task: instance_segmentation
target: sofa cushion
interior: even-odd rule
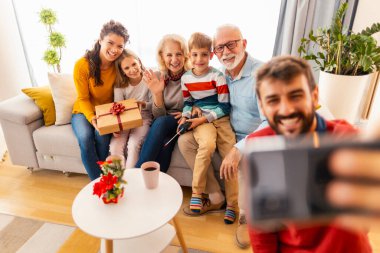
[[[193,174],[191,169],[182,167],[175,167],[171,165],[168,170],[167,173],[169,175],[176,179],[176,180],[180,185],[185,186],[191,187],[192,185],[192,176]]]
[[[66,125],[56,126],[55,125],[47,127],[44,126],[38,129],[33,132],[33,137],[35,144],[36,148],[40,154],[53,155],[60,155],[71,156],[80,158],[80,152],[79,145],[72,129],[71,124]]]
[[[40,109],[42,111],[44,120],[45,126],[53,125],[55,122],[55,110],[54,103],[51,92],[50,88],[47,86],[43,86],[45,87],[38,87],[26,88],[22,89],[22,92],[26,94],[28,96],[33,99],[36,104]]]
[[[181,153],[178,146],[178,143],[176,143],[172,155],[171,160],[170,167],[176,167],[189,169],[189,167],[186,162]]]
[[[75,88],[72,74],[64,74],[48,73],[48,77],[52,94],[53,100],[54,100],[56,116],[55,125],[60,125],[69,124],[71,121],[72,112],[74,103],[77,98],[77,94]]]
[[[192,171],[187,164],[180,151],[178,146],[178,142],[176,144],[173,151],[171,161],[168,172],[167,173],[173,177],[178,181],[180,185],[185,186],[190,186],[191,188],[192,182]],[[223,190],[224,188],[224,182],[221,180],[219,175],[220,167],[222,161],[221,157],[217,151],[213,156],[212,159],[212,165],[214,169],[214,173],[216,178],[219,182],[222,188]]]

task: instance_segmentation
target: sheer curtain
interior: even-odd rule
[[[216,27],[226,23],[231,23],[239,26],[248,42],[248,52],[257,58],[265,61],[271,58],[276,34],[280,4],[279,0],[271,0],[255,2],[252,8],[246,8],[247,1],[237,0],[233,2],[225,0],[212,1],[195,0],[178,3],[176,0],[162,0],[158,1],[148,0],[116,0],[108,2],[97,0],[63,1],[41,0],[13,0],[18,15],[20,30],[24,39],[24,46],[28,54],[33,70],[34,77],[38,85],[47,85],[47,72],[51,71],[42,59],[43,53],[47,46],[47,33],[44,26],[40,23],[38,14],[41,8],[50,8],[57,12],[58,22],[55,26],[56,30],[64,34],[67,41],[67,46],[63,51],[61,66],[64,73],[71,73],[76,60],[82,56],[86,49],[90,49],[98,37],[101,26],[110,19],[118,20],[126,26],[130,34],[130,43],[126,46],[136,52],[141,58],[144,64],[149,67],[156,67],[155,54],[157,43],[164,34],[177,33],[188,39],[193,32],[199,31],[212,36]],[[216,67],[220,67],[216,57],[211,64]]]
[[[282,0],[281,3],[280,15],[278,21],[277,33],[274,47],[273,56],[287,54],[298,55],[297,51],[300,44],[301,39],[309,34],[310,30],[314,30],[319,27],[329,27],[336,11],[339,8],[340,2],[349,2],[349,7],[346,13],[344,24],[347,27],[351,30],[355,16],[358,0]]]

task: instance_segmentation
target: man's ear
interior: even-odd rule
[[[260,110],[261,115],[263,115],[267,120],[268,118],[266,114],[266,111],[264,109],[263,104],[261,100],[258,100],[259,112]]]
[[[262,113],[264,114],[262,102],[259,96],[257,94],[258,104],[259,108]]]
[[[317,109],[319,105],[319,91],[318,86],[315,86],[314,91],[313,89],[311,96],[312,94],[313,105],[315,109]]]
[[[212,51],[210,54],[210,59],[211,61],[214,55],[214,53]]]
[[[247,44],[247,40],[245,39],[242,40],[244,49],[246,49]]]

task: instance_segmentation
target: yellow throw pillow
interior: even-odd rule
[[[33,99],[35,103],[40,109],[42,111],[44,120],[45,126],[49,126],[54,124],[56,119],[55,108],[52,96],[51,90],[49,86],[45,86],[41,87],[26,88],[22,89],[23,94],[24,93],[32,99]]]

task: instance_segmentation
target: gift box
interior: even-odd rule
[[[134,128],[142,126],[143,122],[139,106],[136,100],[132,99],[111,103],[95,106],[95,108],[97,119],[97,124],[99,131],[100,135],[102,135],[125,130]]]

